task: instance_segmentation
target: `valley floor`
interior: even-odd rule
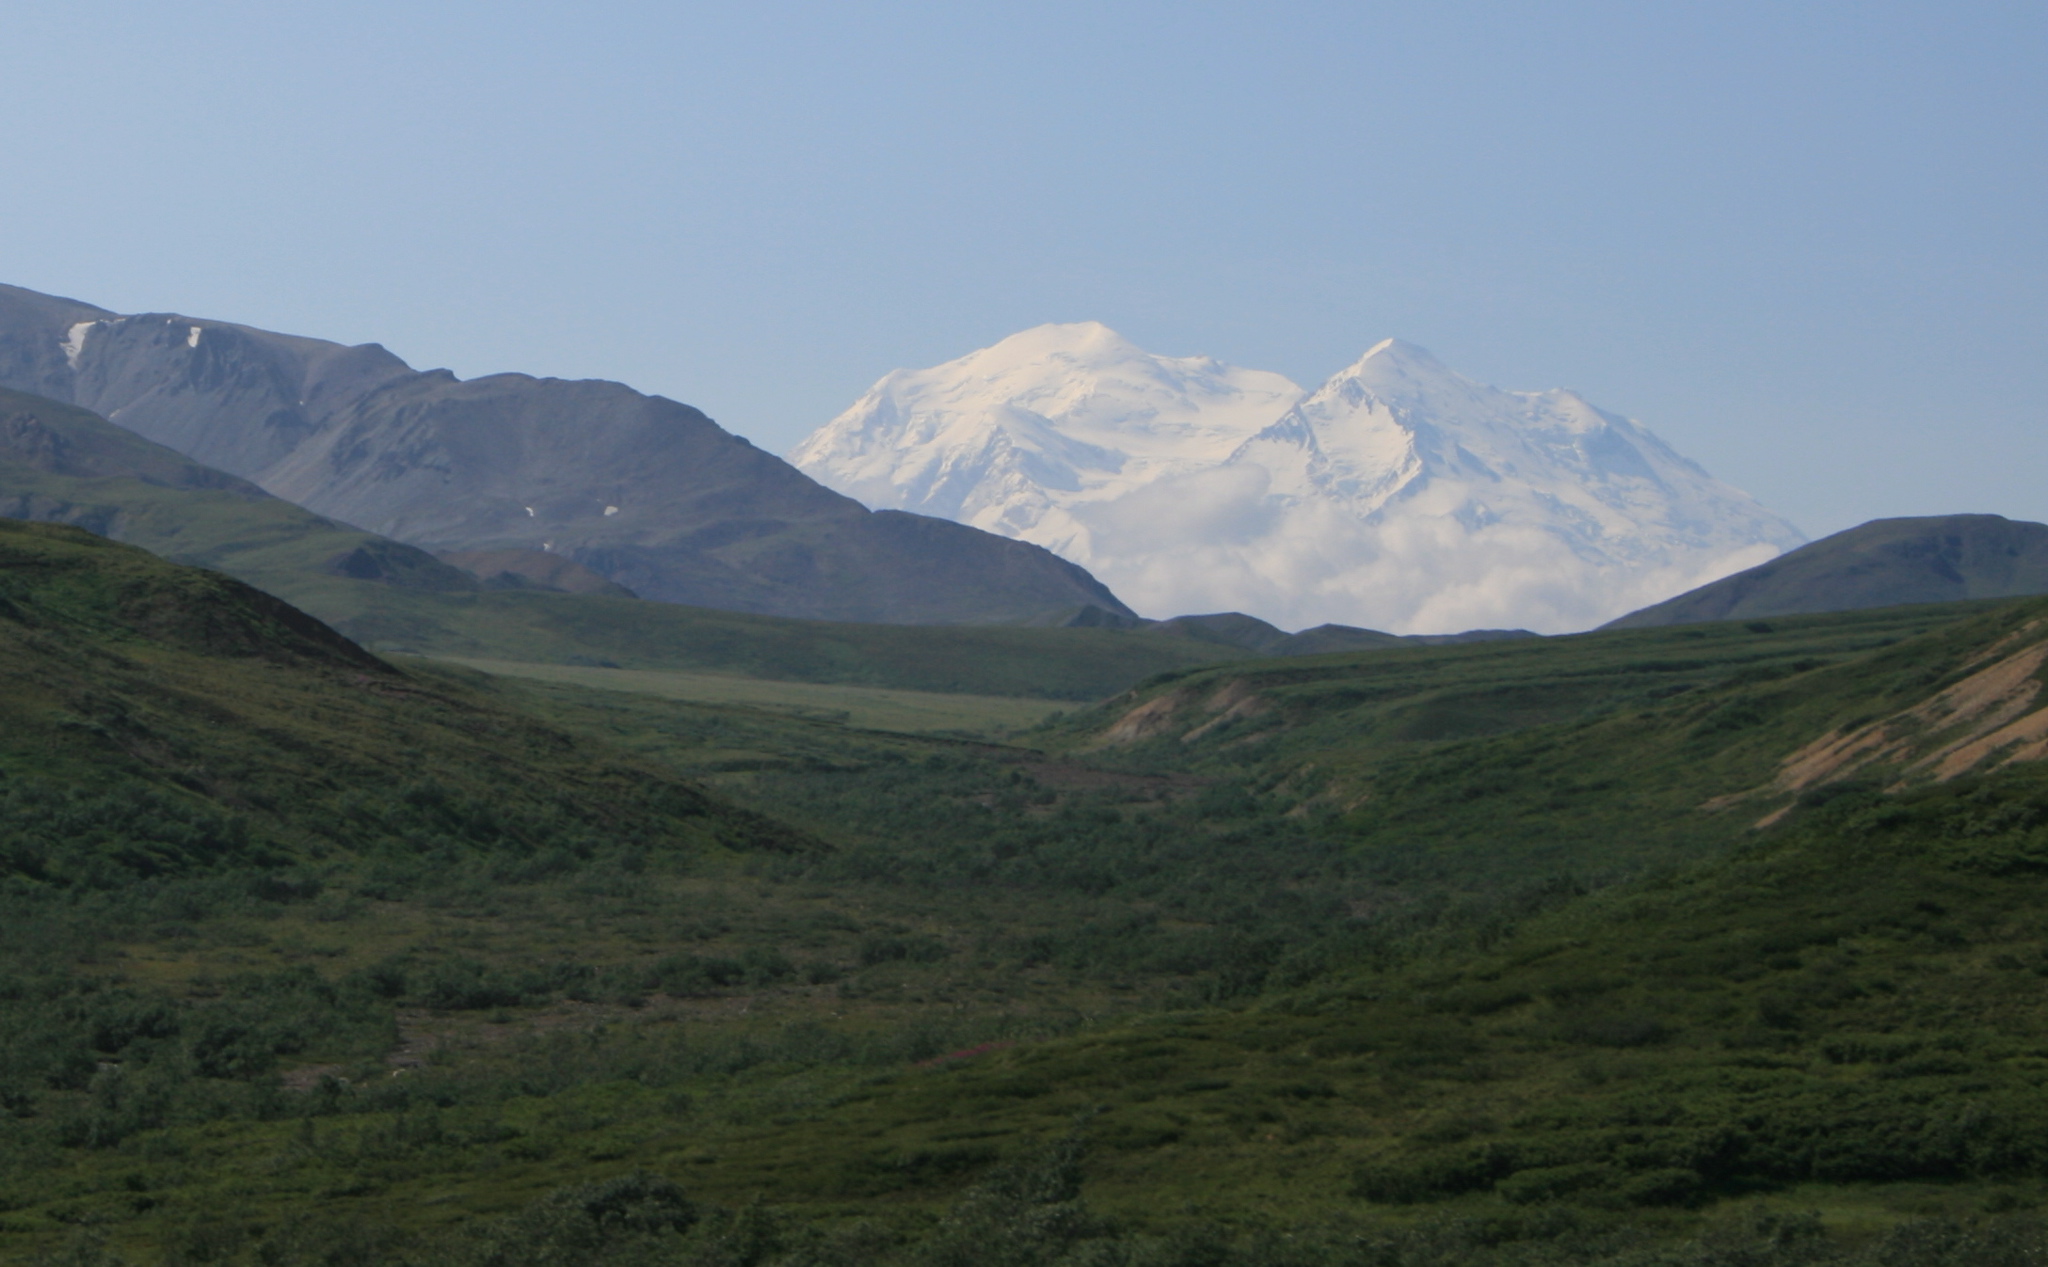
[[[953,694],[834,684],[793,682],[706,673],[555,664],[446,656],[445,661],[498,675],[705,704],[736,704],[847,724],[855,728],[919,733],[944,732],[979,738],[999,738],[1037,725],[1072,706],[1041,699]]]

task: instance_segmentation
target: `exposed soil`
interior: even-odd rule
[[[2039,642],[2006,655],[1910,709],[1849,731],[1832,730],[1786,757],[1769,789],[1716,798],[1701,807],[1715,811],[1757,794],[1793,794],[1847,777],[1872,765],[1912,760],[1907,772],[1926,772],[1945,783],[1996,757],[1999,763],[2048,759],[2048,708],[2035,708],[2043,684],[2040,675],[2048,660],[2048,642]],[[1998,643],[2000,650],[2041,629],[2037,621]],[[1764,828],[1782,819],[1791,809],[1788,803],[1757,821]],[[1930,748],[1927,742],[1935,735],[1945,740]]]

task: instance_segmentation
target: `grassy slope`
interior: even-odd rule
[[[1934,1181],[2038,1174],[2048,1146],[2014,1123],[2048,1069],[2048,1016],[2030,970],[2044,960],[2042,824],[2048,823],[2048,784],[2034,767],[1883,797],[1869,781],[1853,783],[1729,859],[1664,873],[1517,924],[1510,912],[1475,924],[1426,955],[1361,934],[1350,958],[1386,964],[1246,1011],[1174,1020],[986,1059],[945,1075],[896,1082],[771,1143],[753,1181],[821,1200],[849,1181],[831,1171],[931,1152],[970,1154],[1014,1133],[1060,1131],[1076,1112],[1096,1112],[1104,1194],[1145,1207],[1162,1166],[1210,1202],[1297,1216],[1354,1194],[1402,1202],[1486,1190],[1516,1201],[1581,1192],[1589,1203],[1657,1205],[1802,1182]],[[1719,700],[1679,702],[1457,745],[1453,767],[1484,769],[1539,747],[1571,760],[1648,758],[1651,771],[1682,760],[1712,770],[1686,796],[1766,785],[1772,761],[1831,728],[1922,699],[1970,674],[1974,657],[2003,638],[2038,639],[2047,607],[2025,604],[1995,609],[1821,670],[1722,687]],[[1424,810],[1455,796],[1513,841],[1519,791],[1497,784],[1422,798]],[[1762,719],[1737,728],[1707,725],[1734,697]],[[1698,815],[1745,835],[1747,819]],[[1877,623],[1849,622],[1849,637],[1868,637]]]
[[[706,1190],[766,1192],[829,1209],[854,1197],[916,1192],[1025,1138],[1060,1134],[1079,1116],[1097,1145],[1092,1191],[1129,1218],[1155,1217],[1166,1175],[1175,1196],[1220,1215],[1282,1220],[1451,1200],[1480,1211],[1561,1204],[1596,1219],[1755,1192],[1823,1205],[1848,1225],[1880,1225],[1904,1213],[1963,1212],[2037,1202],[2048,1143],[2030,1121],[2048,1071],[2048,1022],[2038,978],[2048,972],[2044,841],[2048,786],[2037,767],[1883,796],[1868,782],[1846,786],[1734,855],[1582,899],[1548,914],[1481,922],[1431,944],[1358,942],[1353,968],[1245,1011],[1187,1014],[922,1070],[852,1081],[760,1079],[736,1098],[777,1109],[739,1108],[674,1137],[654,1128],[635,1138],[633,1157],[660,1167],[718,1154],[719,1172],[689,1171]],[[1840,665],[1831,681],[1779,679],[1739,688],[1750,703],[1835,723],[1926,696],[1965,673],[1972,656],[2048,613],[2037,603],[1997,611]],[[1699,726],[1708,709],[1665,703],[1661,727],[1672,744],[1708,759],[1754,741]],[[1777,753],[1815,735],[1780,716]],[[1617,719],[1643,740],[1653,717]]]
[[[7,812],[0,822],[0,1106],[27,1116],[30,1135],[0,1131],[14,1179],[6,1201],[31,1208],[6,1229],[52,1228],[99,1204],[100,1163],[134,1157],[117,1146],[165,1121],[264,1119],[262,1080],[275,1068],[374,1074],[394,1036],[409,1049],[466,1041],[482,999],[579,1028],[603,1017],[676,1019],[674,1005],[641,1010],[650,971],[684,998],[750,982],[779,987],[760,1024],[812,1015],[819,1001],[863,1020],[859,1047],[893,1063],[964,1036],[1067,1026],[1088,992],[1057,983],[961,981],[948,944],[1034,923],[1016,901],[929,918],[913,894],[863,891],[856,915],[830,892],[769,894],[731,871],[729,849],[804,851],[806,839],[719,804],[615,746],[535,721],[479,674],[394,670],[274,599],[217,574],[182,569],[74,528],[0,525],[0,792]],[[848,755],[903,763],[898,741],[775,716],[702,710],[706,731],[845,762]],[[231,1145],[192,1165],[144,1163],[163,1193],[121,1217],[163,1204],[179,1218],[210,1207],[226,1184],[250,1198]],[[973,1016],[921,1020],[928,990],[979,1003]],[[223,1030],[241,1035],[228,1062],[208,1043]],[[844,964],[864,970],[860,981],[828,991]]]
[[[737,842],[765,829],[747,816],[722,809],[692,789],[491,703],[452,682],[422,680],[382,662],[291,607],[223,575],[182,568],[75,528],[0,521],[0,660],[8,684],[0,699],[0,768],[11,789],[33,779],[54,780],[70,790],[136,786],[197,814],[230,816],[268,849],[307,857],[344,844],[360,847],[425,826],[438,812],[485,815],[457,833],[508,844],[552,826],[567,831],[712,843],[725,833]]]

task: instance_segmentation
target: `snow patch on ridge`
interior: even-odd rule
[[[1571,391],[1506,392],[1464,379],[1417,346],[1388,338],[1307,396],[1285,378],[1202,359],[1145,354],[1099,323],[1041,326],[932,370],[893,372],[789,455],[811,476],[872,506],[937,515],[1043,545],[1087,568],[1137,610],[1154,615],[1237,609],[1292,629],[1331,621],[1411,633],[1508,626],[1555,632],[1584,628],[1763,561],[1805,539],[1792,525],[1682,457],[1637,422],[1601,411]]]
[[[68,330],[66,338],[60,344],[69,367],[76,370],[87,339],[94,327],[101,323],[97,321],[86,321],[73,324]]]

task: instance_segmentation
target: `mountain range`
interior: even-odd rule
[[[1037,543],[1085,567],[1147,614],[1235,609],[1289,628],[1335,622],[1409,633],[1518,625],[1545,632],[1581,629],[1767,559],[1804,540],[1794,525],[1682,457],[1638,422],[1598,409],[1571,391],[1506,392],[1465,379],[1416,346],[1389,338],[1309,393],[1277,374],[1145,352],[1099,323],[1040,326],[933,369],[895,371],[789,454],[797,468],[871,506],[942,516]]]
[[[0,385],[84,407],[138,434],[327,517],[432,551],[536,551],[560,555],[646,599],[818,619],[920,623],[1007,622],[1090,605],[1129,614],[1117,597],[1078,567],[1036,546],[926,516],[870,512],[719,427],[697,409],[613,383],[500,374],[464,381],[446,370],[417,371],[379,345],[348,346],[176,314],[121,315],[76,301],[0,286]]]
[[[352,347],[171,314],[122,316],[85,304],[0,286],[1,512],[76,523],[253,580],[382,645],[451,647],[485,628],[474,593],[513,590],[851,622],[1049,626],[1139,632],[1236,654],[1287,655],[1402,645],[1440,629],[1570,630],[1601,620],[1623,627],[2036,593],[2048,586],[2046,528],[1982,515],[1879,521],[1800,548],[1797,529],[1677,454],[1644,428],[1565,391],[1504,392],[1469,381],[1414,346],[1387,339],[1312,393],[1277,374],[1143,352],[1099,323],[1038,327],[934,370],[895,372],[781,462],[686,406],[611,383],[415,371],[377,345]],[[655,633],[704,623],[593,607],[516,613],[519,637],[552,625],[608,662]],[[1098,576],[1164,620],[1140,618]]]

